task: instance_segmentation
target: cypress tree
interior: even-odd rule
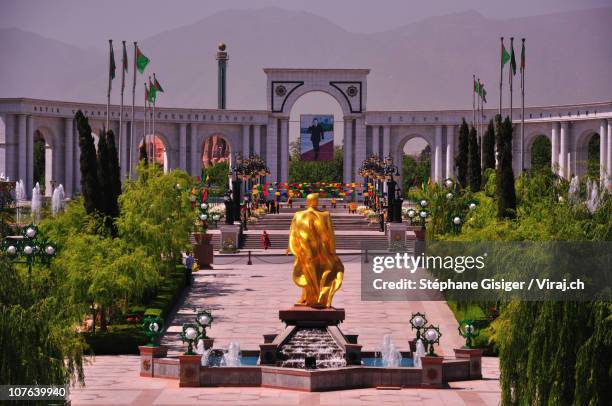
[[[106,133],[103,129],[100,133],[97,152],[97,170],[98,180],[100,187],[101,194],[97,206],[98,210],[105,215],[109,215],[109,207],[111,198],[110,194],[111,188],[109,163],[107,141]]]
[[[144,161],[144,165],[148,163],[148,158],[146,144],[144,140],[139,149],[139,161]]]
[[[490,120],[486,131],[484,134],[482,144],[482,150],[483,174],[488,168],[495,169],[495,126],[493,120]]]
[[[499,162],[496,172],[496,185],[498,201],[498,218],[514,218],[516,209],[516,195],[512,163],[512,148],[513,128],[509,118],[507,116],[503,123],[501,123],[501,118],[498,119],[498,130],[496,135],[496,139]]]
[[[108,213],[111,217],[115,218],[119,215],[118,198],[121,193],[121,178],[119,161],[118,156],[118,152],[116,148],[114,133],[111,130],[107,132],[107,152],[109,164],[109,191],[108,189],[109,197],[109,209]]]
[[[79,135],[81,184],[81,193],[83,194],[85,210],[89,214],[96,211],[100,193],[97,169],[96,152],[91,129],[87,119],[80,110],[76,113],[75,118]]]
[[[481,187],[481,182],[482,178],[481,175],[480,152],[480,147],[478,140],[476,129],[472,126],[469,133],[468,148],[468,165],[467,184],[473,192],[479,191]]]
[[[467,184],[467,179],[469,139],[469,131],[468,126],[464,118],[459,130],[459,138],[458,153],[455,159],[455,164],[457,168],[457,177],[459,184],[465,187]]]

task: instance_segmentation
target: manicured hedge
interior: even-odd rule
[[[144,334],[140,323],[133,324],[124,324],[108,325],[108,332],[100,332],[97,328],[95,333],[84,333],[83,336],[89,347],[88,353],[98,355],[139,354],[138,346],[146,344],[147,340]],[[184,267],[181,265],[177,265],[176,269],[166,278],[164,278],[157,290],[157,293],[150,302],[144,306],[140,305],[131,306],[128,313],[140,313],[144,312],[144,315],[160,316],[167,322],[167,317],[179,299],[186,284]]]

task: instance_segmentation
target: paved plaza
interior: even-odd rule
[[[297,405],[301,406],[318,405],[341,406],[416,405],[431,406],[446,405],[498,405],[500,400],[499,377],[499,368],[496,358],[483,358],[483,380],[455,382],[449,384],[449,389],[413,389],[391,390],[362,389],[316,393],[306,393],[294,391],[264,388],[178,388],[178,380],[139,377],[139,356],[101,356],[85,367],[86,379],[86,388],[73,388],[71,394],[72,406],[81,405],[111,406],[130,405],[196,405],[225,406],[238,405],[261,406],[267,405],[284,406]]]

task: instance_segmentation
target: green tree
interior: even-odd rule
[[[148,164],[148,157],[146,143],[143,141],[139,148],[139,162],[143,162],[146,164]]]
[[[192,231],[195,216],[189,200],[189,191],[192,180],[188,174],[179,170],[174,170],[164,174],[162,170],[155,165],[145,165],[141,163],[137,169],[137,178],[125,183],[124,191],[119,198],[120,214],[116,221],[120,237],[142,247],[149,256],[156,259],[156,264],[163,270],[173,269],[175,263],[181,258],[181,252],[189,248],[188,234]]]
[[[204,179],[209,178],[210,192],[211,196],[224,196],[229,188],[229,176],[230,172],[229,165],[228,161],[224,161],[207,167],[202,169],[202,175]]]
[[[41,193],[44,193],[46,185],[45,178],[45,158],[46,160],[45,151],[45,140],[39,138],[34,141],[33,154],[33,180],[34,184],[38,182],[41,188]]]
[[[467,184],[473,192],[479,191],[481,187],[482,177],[481,168],[480,147],[477,136],[476,129],[472,127],[469,134],[468,149],[468,163]]]
[[[495,128],[493,120],[490,120],[487,129],[483,135],[482,144],[482,151],[483,173],[488,169],[495,169]]]
[[[111,130],[107,132],[107,147],[108,151],[107,154],[109,162],[108,170],[109,182],[109,188],[107,192],[110,196],[108,206],[108,215],[114,218],[119,215],[118,198],[121,193],[121,174],[118,153],[116,146],[114,132]]]
[[[75,118],[79,135],[80,159],[81,183],[81,192],[83,195],[85,208],[88,214],[94,213],[97,210],[100,199],[100,186],[98,180],[98,171],[97,166],[96,151],[92,134],[91,128],[87,119],[80,110],[76,113]]]
[[[99,199],[96,203],[96,207],[99,213],[105,216],[108,216],[110,202],[112,198],[110,194],[111,184],[109,169],[109,161],[106,131],[100,131],[97,152],[97,170],[98,182],[100,189]]]
[[[590,138],[587,147],[587,175],[591,178],[598,179],[600,175],[600,136],[597,134],[593,134]]]
[[[550,142],[546,136],[542,135],[536,137],[532,144],[531,151],[531,169],[537,171],[549,168],[551,164],[551,146]]]
[[[469,129],[466,121],[462,118],[462,123],[459,130],[459,136],[458,153],[455,159],[455,165],[457,168],[457,180],[463,187],[467,187],[468,165],[469,143]]]
[[[498,218],[514,218],[516,213],[516,195],[513,170],[512,165],[512,145],[513,131],[512,124],[508,117],[502,122],[499,114],[496,119],[497,123],[497,129],[496,140],[499,162],[496,172],[497,187],[496,188],[498,204]]]
[[[300,160],[299,147],[296,140],[290,147],[291,152],[289,162],[289,183],[312,182],[343,182],[343,151],[341,147],[334,147],[334,155],[332,160],[326,161],[304,161]]]

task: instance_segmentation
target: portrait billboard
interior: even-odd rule
[[[300,120],[300,159],[306,161],[324,161],[333,159],[333,115],[311,114],[306,115],[301,115]]]

